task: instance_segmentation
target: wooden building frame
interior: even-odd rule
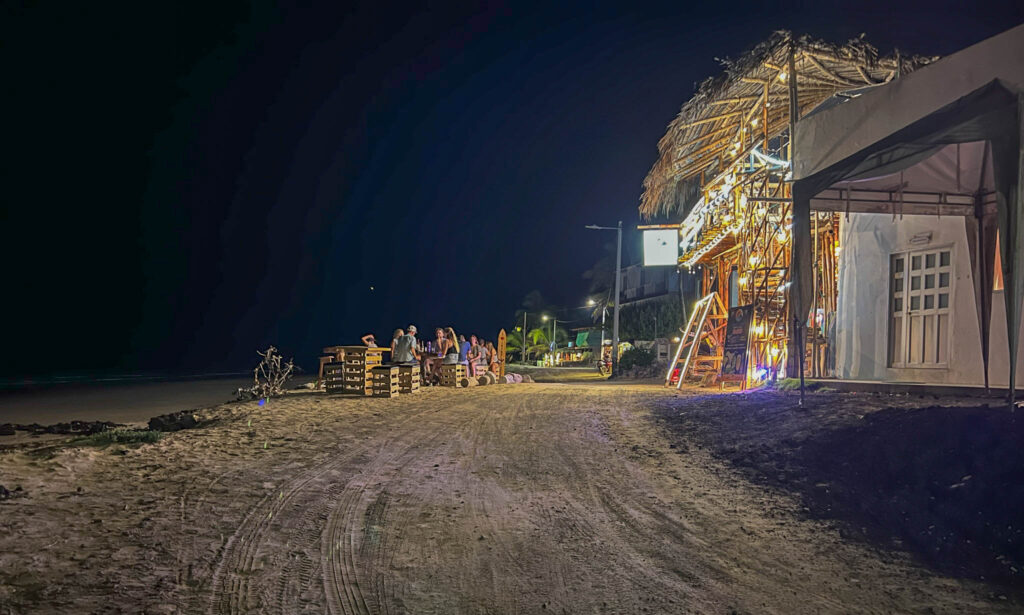
[[[795,372],[797,364],[785,365],[791,349],[788,295],[792,226],[791,162],[794,154],[791,139],[797,119],[824,103],[858,96],[863,89],[881,85],[934,60],[930,58],[879,57],[876,49],[859,38],[839,46],[781,31],[736,61],[724,61],[725,72],[702,83],[659,141],[659,158],[645,179],[640,211],[644,218],[685,216],[680,226],[680,267],[701,272],[701,296],[716,292],[726,306],[754,304],[755,312],[749,355],[748,377],[752,382]],[[844,212],[881,207],[882,197],[842,190],[819,199],[835,205],[813,215],[812,236],[814,271],[811,339],[800,345],[810,352],[812,376],[827,376],[822,349],[828,314],[835,312],[837,302],[836,267],[839,216]],[[906,208],[926,204],[934,213],[936,195],[903,195]],[[969,206],[965,202],[940,203],[951,211]]]

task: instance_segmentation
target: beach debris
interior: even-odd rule
[[[37,423],[29,424],[5,424],[0,427],[0,435],[14,435],[16,431],[25,431],[34,435],[49,434],[84,435],[89,435],[124,426],[118,423],[101,421],[69,421],[45,426]]]
[[[149,420],[148,427],[151,431],[170,432],[194,428],[199,424],[199,419],[191,410],[187,410],[153,417]]]
[[[258,355],[262,357],[262,361],[254,368],[254,385],[249,389],[241,388],[236,391],[236,396],[239,401],[262,400],[264,404],[267,399],[284,394],[286,382],[290,379],[295,368],[293,359],[285,363],[275,347],[271,346],[264,352],[257,351]]]

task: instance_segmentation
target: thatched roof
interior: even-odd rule
[[[751,143],[764,136],[764,117],[767,110],[767,136],[776,137],[788,127],[788,58],[792,46],[794,57],[800,114],[805,114],[836,93],[885,83],[935,58],[879,57],[875,48],[859,38],[842,45],[835,45],[807,37],[794,38],[789,32],[781,31],[736,60],[721,60],[725,72],[701,82],[694,97],[685,103],[658,144],[659,158],[645,179],[640,211],[644,217],[679,214],[699,197],[701,171],[714,172],[747,153],[734,145]]]

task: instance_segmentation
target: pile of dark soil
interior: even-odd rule
[[[664,425],[680,437],[676,446],[696,443],[743,470],[751,480],[796,492],[812,516],[837,521],[844,535],[907,551],[926,564],[945,573],[1024,588],[1024,432],[1024,417],[994,403],[992,407],[967,404],[964,400],[943,399],[940,405],[927,405],[919,398],[830,393],[811,394],[808,409],[797,409],[794,396],[773,392],[682,398],[657,410]]]
[[[35,434],[52,434],[89,435],[98,433],[121,426],[120,424],[106,421],[70,421],[43,426],[37,423],[24,425],[7,423],[0,426],[0,435],[15,435],[16,431],[23,431]]]

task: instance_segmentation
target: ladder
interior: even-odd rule
[[[721,349],[727,318],[727,311],[717,293],[713,292],[700,299],[694,307],[674,357],[666,373],[665,386],[675,385],[678,390],[691,369],[695,375],[699,371],[705,374],[716,374],[720,369],[722,356]],[[701,343],[706,341],[716,354],[700,354],[699,350]],[[678,367],[678,374],[673,377]]]

